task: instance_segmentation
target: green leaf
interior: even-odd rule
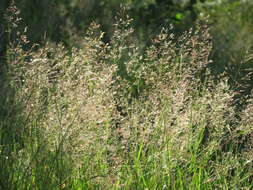
[[[182,20],[184,16],[182,13],[176,13],[175,18],[178,20]]]

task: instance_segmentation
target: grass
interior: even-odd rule
[[[103,35],[98,25],[92,23],[78,49],[67,50],[60,44],[47,43],[43,47],[36,46],[24,51],[28,43],[22,34],[18,40],[8,46],[7,65],[4,76],[5,82],[1,89],[5,96],[1,96],[0,145],[0,188],[11,190],[68,189],[79,190],[92,189],[137,190],[170,189],[253,189],[252,138],[252,122],[253,114],[252,91],[243,108],[239,110],[235,101],[236,91],[230,85],[227,75],[216,76],[210,75],[210,67],[213,63],[210,59],[212,40],[206,25],[196,25],[195,29],[187,31],[176,39],[170,31],[165,29],[153,40],[153,44],[144,50],[140,50],[133,37],[130,18],[117,20],[114,36],[108,44],[102,42]]]

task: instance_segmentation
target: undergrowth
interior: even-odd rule
[[[37,189],[136,189],[140,190],[167,189],[253,189],[252,161],[253,125],[253,91],[248,98],[243,109],[238,110],[234,101],[237,93],[231,86],[226,75],[217,77],[210,74],[210,66],[214,63],[209,59],[212,48],[212,39],[209,33],[209,28],[204,24],[199,24],[177,38],[170,32],[170,28],[162,30],[160,34],[152,40],[152,44],[143,51],[134,40],[130,17],[121,18],[116,21],[114,34],[110,42],[106,44],[102,40],[104,35],[97,24],[92,23],[80,44],[80,48],[65,49],[64,45],[48,43],[44,46],[30,45],[23,33],[16,33],[17,40],[10,40],[6,57],[7,62],[3,78],[5,82],[1,87],[0,154],[0,188],[8,190]],[[14,24],[9,27],[9,34],[16,32],[17,26]]]

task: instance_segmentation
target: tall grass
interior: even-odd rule
[[[103,34],[98,25],[93,22],[80,43],[81,48],[68,50],[62,45],[49,43],[42,47],[34,46],[29,50],[24,50],[28,42],[23,34],[18,36],[18,40],[10,42],[8,50],[4,84],[1,88],[0,157],[0,189],[74,189],[78,190],[85,189],[162,189],[253,189],[252,158],[252,117],[253,102],[252,91],[244,110],[238,111],[234,102],[236,93],[229,85],[227,77],[220,77],[218,81],[212,76],[209,68],[213,64],[209,57],[213,43],[207,26],[197,23],[195,28],[185,32],[182,36],[176,39],[169,29],[164,29],[153,41],[152,45],[143,51],[134,40],[131,20],[127,17],[116,21],[114,35],[109,44],[102,42]]]

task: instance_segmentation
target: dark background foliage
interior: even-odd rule
[[[139,35],[144,35],[145,37],[159,31],[162,26],[167,26],[172,23],[177,25],[176,29],[180,31],[192,25],[192,23],[198,16],[195,7],[198,1],[196,0],[182,0],[178,1],[172,0],[122,0],[118,1],[114,0],[79,0],[73,1],[61,0],[47,0],[43,1],[35,0],[21,0],[16,2],[17,6],[21,11],[21,16],[24,21],[24,25],[29,27],[29,37],[35,42],[41,42],[45,37],[51,40],[58,41],[63,41],[68,43],[73,33],[81,33],[86,29],[90,22],[94,20],[103,26],[101,27],[107,32],[111,30],[112,24],[120,9],[121,5],[126,6],[128,10],[128,14],[133,18],[135,27],[139,33]],[[1,2],[1,9],[5,10],[7,5],[10,1],[6,0]]]

